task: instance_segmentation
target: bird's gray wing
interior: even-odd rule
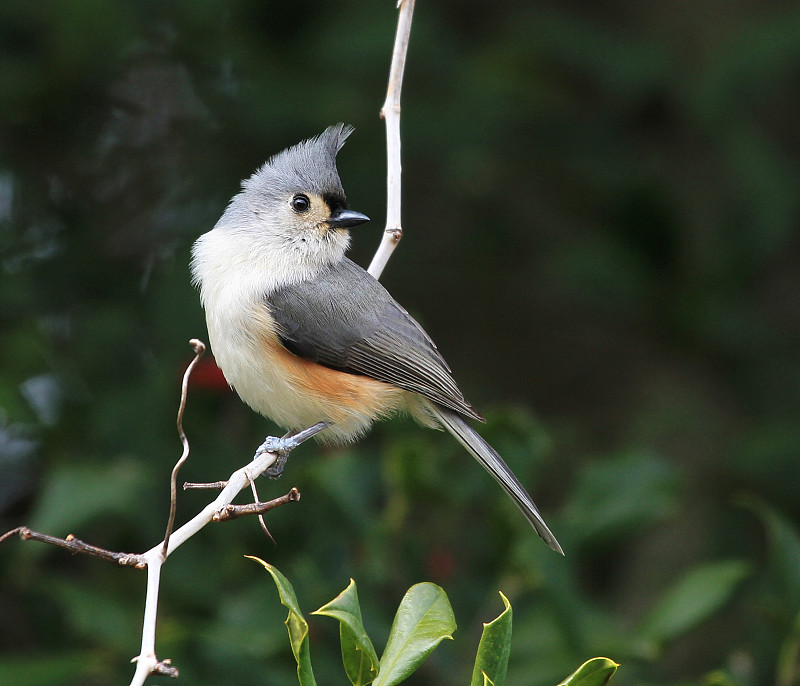
[[[346,258],[325,270],[314,279],[283,287],[270,294],[266,302],[278,326],[280,340],[288,350],[301,357],[344,372],[363,375],[418,393],[444,406],[476,419],[482,419],[464,398],[453,379],[449,368],[433,342],[424,330],[389,294],[378,281],[353,262]]]

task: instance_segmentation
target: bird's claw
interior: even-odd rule
[[[276,479],[281,476],[285,468],[290,452],[304,442],[329,426],[329,422],[321,422],[311,427],[300,431],[290,432],[280,438],[271,436],[267,437],[263,443],[257,448],[255,456],[259,457],[265,453],[273,453],[277,456],[275,462],[263,472],[272,479]]]
[[[272,479],[277,479],[282,475],[290,452],[292,448],[286,444],[288,443],[287,438],[281,438],[268,436],[262,444],[256,449],[256,458],[266,453],[274,453],[276,456],[276,460],[271,466],[266,469],[264,473]]]

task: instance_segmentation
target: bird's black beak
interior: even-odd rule
[[[327,222],[330,228],[338,229],[339,228],[351,228],[362,224],[369,221],[369,217],[361,213],[352,210],[341,208],[337,208],[332,214],[330,218]]]

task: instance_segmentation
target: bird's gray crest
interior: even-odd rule
[[[336,156],[348,137],[355,129],[351,126],[339,123],[327,128],[319,135],[301,142],[271,157],[264,165],[242,184],[243,190],[279,195],[301,191],[313,192],[323,196],[332,195],[344,199],[344,193],[336,166]]]

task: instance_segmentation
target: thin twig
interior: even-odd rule
[[[257,518],[262,530],[272,543],[274,545],[276,544],[275,540],[265,522],[262,512],[258,511],[253,511],[253,513],[257,514]],[[254,500],[254,505],[258,505],[260,500],[257,490],[256,482],[254,480],[249,483]],[[248,506],[239,506],[229,505],[228,509],[244,507],[250,507]],[[219,519],[214,521],[220,521]]]
[[[386,124],[387,154],[387,216],[386,225],[381,242],[368,268],[368,272],[377,279],[380,277],[393,251],[401,239],[403,234],[401,219],[401,174],[400,101],[401,91],[415,0],[400,0],[398,4],[399,14],[386,98],[380,113]]]
[[[170,659],[166,659],[156,663],[152,671],[152,673],[169,677],[175,679],[179,678],[179,671],[177,667],[173,666]]]
[[[174,466],[171,474],[170,487],[170,510],[163,544],[162,555],[166,557],[170,537],[174,527],[177,505],[177,476],[180,468],[189,456],[190,446],[183,428],[183,417],[188,395],[188,382],[194,368],[205,352],[206,348],[205,344],[198,339],[190,339],[190,345],[194,348],[195,356],[186,369],[183,376],[181,388],[181,398],[176,422],[178,432],[183,448],[182,454]]]
[[[217,482],[203,483],[186,482],[182,485],[183,490],[189,490],[194,489],[199,490],[203,489],[212,490],[221,490],[227,485],[227,481],[215,481]]]
[[[259,516],[268,511],[289,503],[299,501],[301,496],[299,490],[293,487],[287,494],[266,502],[257,502],[241,505],[230,504],[215,514],[211,521],[218,522],[228,521],[244,516],[249,516],[255,514]]]
[[[136,554],[110,551],[87,543],[70,534],[65,538],[56,537],[34,531],[24,526],[20,526],[0,536],[0,543],[17,535],[23,541],[32,540],[49,544],[66,549],[74,554],[82,553],[112,562],[121,566],[127,566],[144,569],[147,563],[143,556]]]

